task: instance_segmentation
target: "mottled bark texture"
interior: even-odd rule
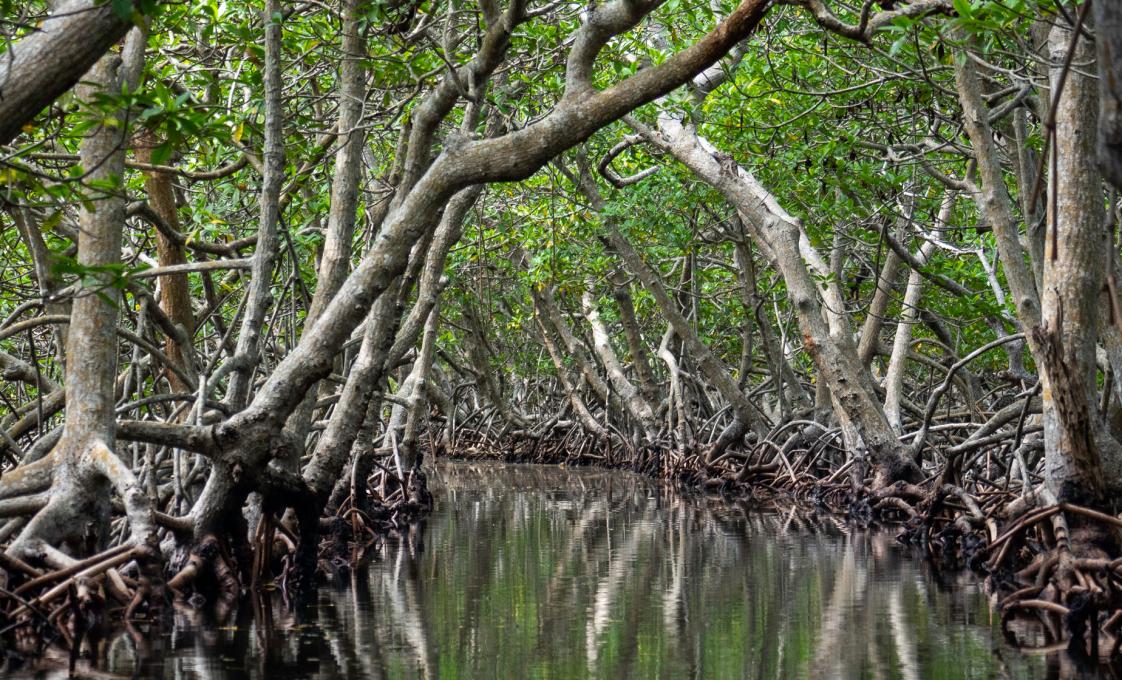
[[[1100,440],[1107,437],[1097,408],[1096,351],[1100,306],[1110,235],[1104,230],[1105,216],[1101,175],[1096,164],[1097,106],[1098,89],[1093,79],[1074,68],[1069,71],[1055,105],[1054,157],[1049,178],[1049,232],[1046,239],[1042,299],[1042,324],[1033,331],[1041,356],[1045,429],[1045,476],[1049,489],[1062,501],[1101,504],[1105,495]],[[1072,29],[1060,20],[1049,34],[1053,93],[1057,89],[1066,55],[1072,47]],[[1094,48],[1084,39],[1075,42],[1074,63],[1087,63],[1093,59]]]
[[[1020,229],[1013,212],[1013,204],[1006,186],[992,127],[989,122],[989,111],[984,102],[981,77],[976,66],[964,52],[954,58],[955,77],[959,101],[963,111],[963,122],[973,149],[981,186],[976,189],[974,197],[986,224],[992,229],[1000,259],[1020,323],[1030,328],[1041,323],[1040,300],[1033,274],[1025,260],[1025,254],[1020,242]]]
[[[144,541],[155,529],[153,514],[146,495],[129,468],[120,462],[113,450],[116,443],[115,388],[116,380],[119,291],[96,273],[121,262],[121,247],[125,202],[118,191],[93,190],[79,212],[78,264],[95,273],[74,300],[68,333],[65,383],[67,410],[62,438],[44,461],[50,480],[49,499],[7,549],[17,555],[34,547],[38,541],[65,546],[77,553],[103,546],[109,540],[109,491],[111,487],[123,498],[134,542]],[[89,169],[89,182],[95,186],[117,187],[123,181],[126,133],[120,126],[98,126],[82,141],[80,153],[83,167]],[[76,94],[85,106],[101,91],[119,91],[123,82],[133,87],[142,57],[143,35],[135,30],[122,56],[108,55],[98,62]],[[34,477],[34,464],[14,472],[19,477]]]
[[[326,234],[316,273],[316,286],[304,323],[310,328],[342,285],[350,268],[361,176],[365,131],[361,126],[366,92],[365,46],[359,31],[365,0],[347,0],[344,9],[338,99],[338,132],[341,139],[336,153]],[[302,450],[313,414],[317,391],[310,389],[304,401],[291,417],[288,426],[298,450]]]
[[[456,193],[474,184],[524,179],[564,150],[581,143],[603,126],[674,89],[714,63],[755,28],[771,5],[765,0],[746,0],[711,32],[659,64],[604,89],[594,88],[589,77],[593,62],[609,39],[636,26],[658,3],[617,0],[591,8],[574,36],[569,60],[566,93],[549,114],[519,130],[484,140],[454,133],[441,140],[442,151],[434,157],[435,130],[461,98],[463,83],[483,84],[503,61],[511,34],[526,17],[522,3],[515,2],[504,12],[485,8],[486,28],[474,57],[454,74],[446,76],[416,109],[397,195],[374,242],[311,326],[250,399],[250,388],[262,317],[256,310],[265,305],[276,251],[274,222],[277,208],[272,187],[281,159],[279,111],[273,107],[278,95],[279,28],[271,21],[279,4],[271,0],[266,11],[266,144],[265,182],[261,194],[261,228],[255,256],[252,287],[237,351],[239,362],[226,399],[236,410],[248,399],[248,407],[215,426],[159,428],[159,439],[201,449],[215,461],[215,469],[191,512],[197,532],[223,528],[222,518],[235,518],[246,493],[256,487],[272,487],[287,494],[307,492],[306,483],[267,464],[272,460],[290,458],[294,447],[281,428],[311,388],[328,375],[342,347],[379,298],[404,274],[416,244],[430,241],[441,214]]]
[[[267,0],[262,17],[265,26],[264,91],[264,143],[262,155],[264,160],[262,183],[259,194],[259,225],[246,306],[236,344],[235,365],[226,397],[227,403],[236,410],[244,407],[250,394],[251,384],[260,359],[260,341],[267,312],[272,302],[271,292],[272,280],[279,249],[278,225],[280,216],[280,193],[284,178],[285,158],[283,130],[284,116],[282,102],[282,47],[281,4],[279,0]]]
[[[817,367],[819,379],[828,389],[834,410],[852,441],[846,442],[860,459],[867,455],[876,471],[876,484],[880,486],[899,479],[918,480],[919,468],[905,453],[887,420],[867,372],[861,363],[838,285],[820,255],[812,246],[800,222],[788,214],[750,172],[716,149],[692,127],[665,113],[659,117],[659,130],[642,130],[649,140],[672,155],[702,180],[720,192],[738,212],[751,235],[786,281],[789,298],[796,312],[805,348]]]
[[[112,3],[95,0],[73,0],[58,4],[53,13],[33,32],[9,46],[0,63],[0,144],[9,144],[37,114],[73,87],[92,66],[114,45],[123,38],[133,25],[130,17],[122,17]]]
[[[191,375],[196,372],[190,339],[195,331],[194,313],[192,308],[187,272],[159,276],[159,303],[163,312],[177,328],[178,332],[167,336],[165,342],[165,352],[170,359]],[[159,170],[149,170],[144,173],[149,206],[160,219],[176,233],[181,232],[172,174]],[[158,266],[164,267],[188,263],[183,245],[157,228],[156,233]],[[159,142],[152,134],[144,134],[134,142],[137,159],[145,163],[151,163],[153,147]],[[174,392],[190,392],[190,387],[171,369],[165,372]]]

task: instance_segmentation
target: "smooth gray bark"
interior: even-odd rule
[[[332,178],[330,206],[324,243],[316,273],[316,287],[304,321],[305,327],[311,327],[341,286],[350,269],[363,158],[365,134],[362,124],[366,87],[366,72],[362,61],[366,58],[365,44],[360,33],[360,22],[364,20],[363,13],[364,0],[346,0],[343,12],[343,31],[339,76],[337,128],[342,139],[336,153]],[[298,449],[302,449],[313,414],[317,391],[310,389],[304,402],[293,414],[287,426],[294,438]],[[328,396],[321,387],[317,396]]]
[[[281,0],[267,0],[262,16],[265,27],[264,92],[264,122],[265,134],[263,151],[264,165],[261,189],[259,195],[259,226],[246,307],[236,347],[234,372],[231,378],[226,400],[235,410],[243,408],[250,396],[252,379],[260,359],[260,341],[267,311],[272,302],[271,285],[279,249],[278,226],[280,214],[280,193],[284,177],[285,157],[283,131],[284,115],[282,101],[282,25],[278,17],[281,13]]]

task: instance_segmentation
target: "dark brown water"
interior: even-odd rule
[[[176,631],[142,645],[125,633],[111,642],[106,669],[116,677],[211,678],[365,677],[374,678],[842,678],[1044,678],[1067,674],[1056,658],[1026,655],[1006,646],[990,604],[969,575],[944,584],[884,533],[855,532],[834,519],[808,520],[793,514],[768,514],[675,497],[649,481],[619,472],[493,464],[442,464],[431,475],[439,504],[424,526],[402,541],[393,541],[353,576],[320,589],[316,605],[291,614],[279,601],[246,605],[216,620],[216,614],[179,615]]]

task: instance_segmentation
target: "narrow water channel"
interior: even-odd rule
[[[136,641],[123,634],[112,643],[109,672],[126,676],[233,678],[520,678],[1031,678],[1056,676],[1056,660],[1025,655],[1004,644],[998,622],[971,576],[944,583],[893,541],[891,532],[860,533],[831,518],[810,521],[792,514],[761,513],[674,496],[650,481],[619,472],[509,465],[442,463],[431,475],[438,502],[433,516],[408,539],[385,546],[379,556],[346,580],[320,589],[316,605],[292,615],[280,604],[246,606],[217,621],[212,613],[189,620],[181,612],[176,630],[150,644],[139,666]]]

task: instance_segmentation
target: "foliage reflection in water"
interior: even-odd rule
[[[617,472],[494,464],[441,464],[431,475],[439,502],[429,521],[342,582],[321,588],[315,605],[292,614],[279,604],[248,603],[216,620],[214,612],[190,620],[181,612],[174,632],[150,644],[138,663],[138,637],[122,634],[108,646],[107,670],[119,676],[238,678],[317,677],[442,678],[800,678],[1030,678],[1068,675],[1057,659],[1026,656],[1003,644],[998,618],[970,575],[943,585],[893,541],[891,532],[855,532],[837,519],[808,520],[797,515],[751,512],[725,504],[683,499],[642,478]]]

